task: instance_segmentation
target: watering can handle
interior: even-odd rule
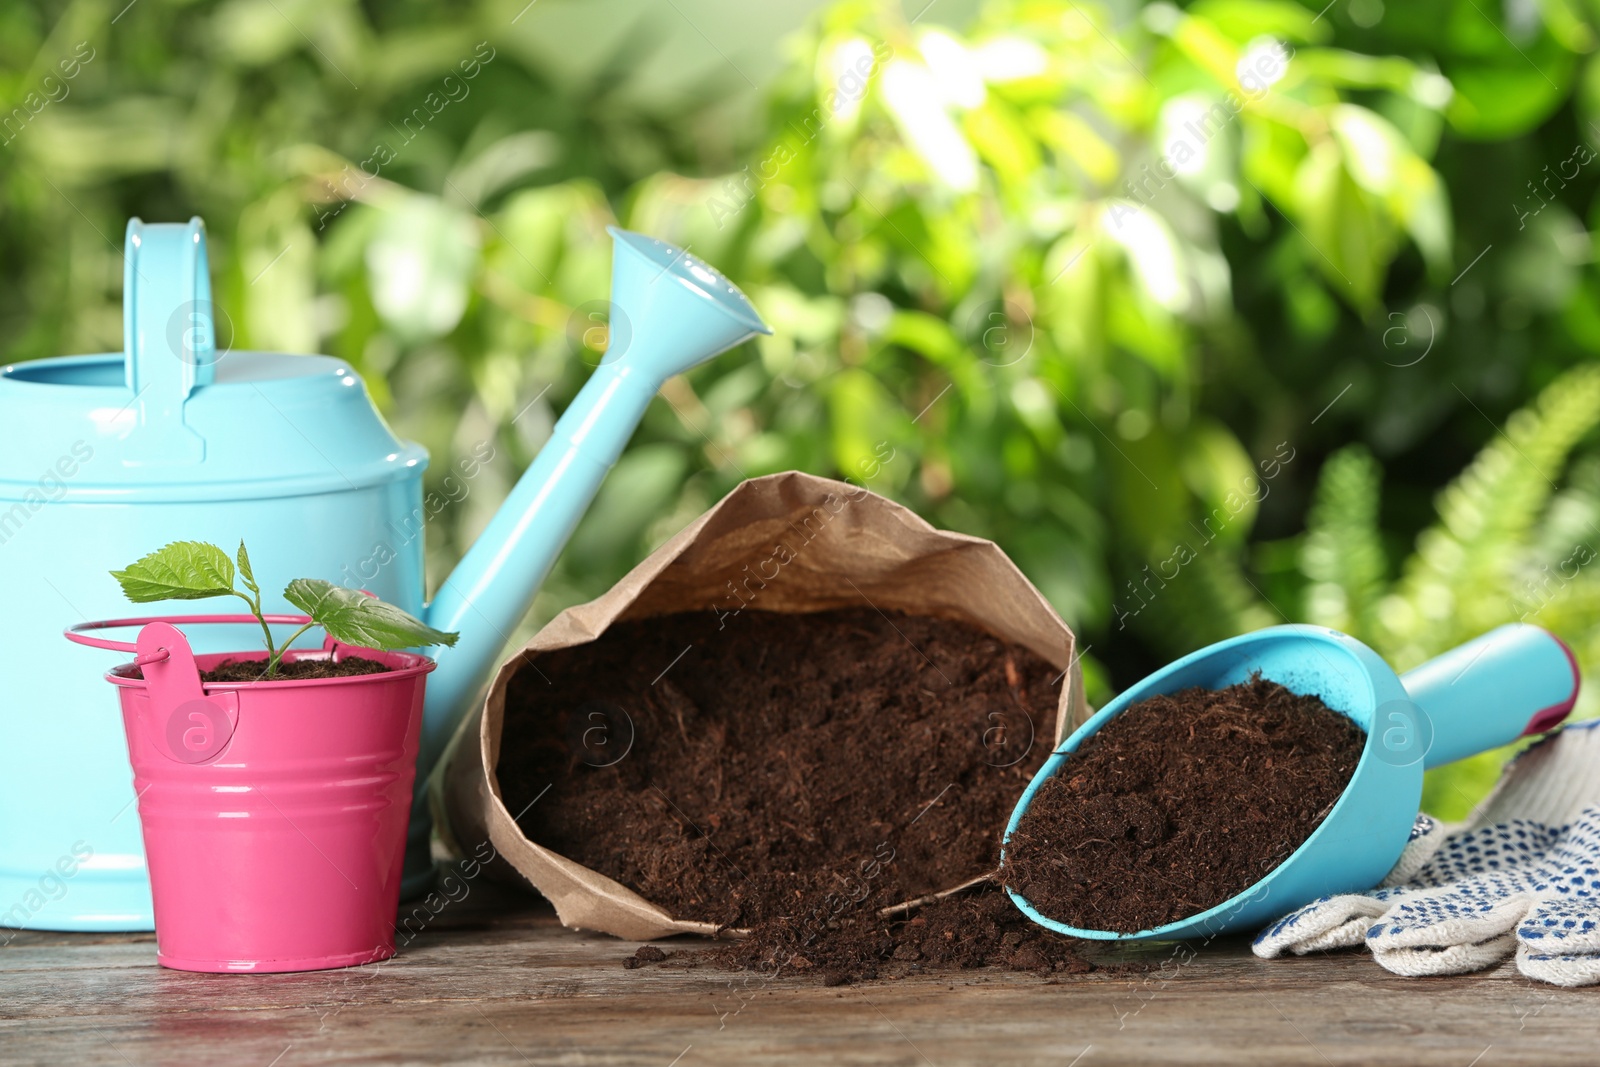
[[[134,450],[135,463],[189,463],[203,458],[203,441],[185,426],[184,404],[194,388],[213,381],[217,354],[204,224],[197,216],[185,224],[146,224],[137,218],[129,219],[125,237],[124,288],[124,345],[126,385],[135,397],[141,447]]]
[[[1424,711],[1420,726],[1432,736],[1423,763],[1430,768],[1508,744],[1522,736],[1541,733],[1555,727],[1570,713],[1576,701],[1580,680],[1576,659],[1565,643],[1545,629],[1522,622],[1502,626],[1419,666],[1401,677],[1412,702]],[[1377,729],[1386,729],[1381,707]]]

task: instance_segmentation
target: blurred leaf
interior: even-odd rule
[[[1572,368],[1544,389],[1533,404],[1510,417],[1503,433],[1494,438],[1438,497],[1438,522],[1423,531],[1397,585],[1380,606],[1380,620],[1387,633],[1384,646],[1397,667],[1407,668],[1514,616],[1508,579],[1516,554],[1535,527],[1574,446],[1600,424],[1600,365],[1588,364]]]
[[[1316,12],[1300,5],[1279,0],[1199,0],[1186,8],[1190,14],[1205,19],[1238,43],[1244,44],[1266,34],[1294,41],[1324,40],[1331,34],[1331,26],[1317,17]]]
[[[26,153],[38,169],[66,188],[105,181],[119,176],[165,170],[177,152],[184,127],[176,102],[150,96],[125,96],[110,103],[89,107],[48,107],[27,129],[27,139],[18,138],[18,151]]]
[[[864,370],[848,369],[841,372],[829,386],[828,394],[833,426],[833,457],[838,470],[856,478],[862,477],[862,472],[877,469],[886,448],[907,439],[910,416],[889,394],[877,379]]]
[[[316,294],[317,239],[303,217],[304,207],[289,189],[280,188],[263,200],[243,209],[237,231],[243,316],[235,325],[235,347],[308,354],[321,349],[315,298]]]
[[[1225,544],[1242,544],[1247,538],[1254,523],[1259,505],[1272,491],[1271,481],[1261,477],[1248,453],[1228,429],[1217,423],[1205,421],[1192,426],[1180,446],[1179,470],[1184,482],[1197,499],[1198,514],[1193,521],[1198,536],[1208,541],[1218,540]]]
[[[550,132],[529,130],[510,134],[494,142],[458,170],[448,184],[466,205],[479,205],[531,174],[550,166],[560,155],[560,141]]]
[[[1576,56],[1543,31],[1534,36],[1496,20],[1518,10],[1510,5],[1498,6],[1469,3],[1452,3],[1445,25],[1445,38],[1450,46],[1441,56],[1441,69],[1456,90],[1447,113],[1452,125],[1466,137],[1499,139],[1526,132],[1550,116],[1571,91],[1577,64]]]
[[[966,118],[965,130],[984,161],[993,168],[1004,183],[1014,186],[1021,186],[1039,168],[1040,158],[1037,143],[1023,130],[1014,114],[1000,102],[992,100],[969,112]]]
[[[1374,613],[1387,571],[1379,524],[1379,481],[1382,470],[1366,448],[1355,444],[1335,453],[1326,460],[1319,475],[1315,499],[1307,523],[1307,533],[1300,552],[1301,569],[1312,582],[1306,590],[1305,618],[1310,622],[1352,634],[1365,641],[1375,641]]]
[[[1076,165],[1091,181],[1101,185],[1110,185],[1118,172],[1120,161],[1116,149],[1083,118],[1069,111],[1040,108],[1030,114],[1030,118],[1041,140],[1062,158]]]
[[[366,252],[366,264],[371,282],[373,303],[382,317],[401,335],[412,339],[443,335],[456,327],[467,305],[469,284],[478,264],[479,238],[471,219],[434,198],[413,195],[387,213]]]
[[[1195,537],[1195,531],[1189,524],[1190,501],[1185,493],[1173,441],[1165,433],[1151,432],[1136,440],[1129,440],[1113,431],[1099,439],[1106,449],[1101,462],[1113,477],[1113,502],[1119,539],[1127,550],[1154,559],[1167,558],[1179,540]]]
[[[644,445],[629,451],[611,471],[575,533],[568,551],[574,559],[594,565],[611,559],[634,544],[646,528],[678,494],[690,461],[683,448],[673,445]]]
[[[1386,237],[1381,222],[1374,215],[1353,178],[1345,168],[1341,154],[1329,143],[1316,147],[1302,165],[1295,179],[1299,192],[1298,210],[1309,262],[1325,274],[1331,291],[1359,310],[1368,310],[1375,305],[1378,282],[1377,266]]]

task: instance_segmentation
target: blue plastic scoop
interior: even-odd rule
[[[1020,799],[1005,830],[1008,842],[1042,784],[1056,773],[1083,742],[1133,703],[1192,687],[1216,689],[1247,681],[1256,672],[1300,695],[1314,695],[1361,726],[1367,733],[1366,745],[1347,789],[1320,825],[1293,854],[1250,889],[1210,909],[1174,923],[1132,933],[1076,928],[1044,915],[1014,890],[1006,890],[1024,914],[1047,928],[1079,938],[1117,940],[1208,938],[1225,932],[1253,929],[1323,895],[1364,890],[1377,885],[1395,865],[1407,841],[1420,803],[1424,770],[1552,729],[1575,705],[1579,683],[1576,660],[1563,641],[1537,626],[1510,623],[1430,661],[1400,677],[1369,647],[1341,632],[1305,625],[1278,626],[1224,641],[1188,655],[1132,686],[1076,730],[1041,768]]]

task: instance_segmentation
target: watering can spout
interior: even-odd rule
[[[661,383],[754,336],[772,333],[743,293],[722,274],[688,252],[654,238],[613,227],[607,229],[615,241],[608,346],[600,365],[626,364]]]
[[[547,444],[518,482],[500,510],[444,583],[426,613],[429,624],[462,634],[456,647],[438,649],[439,668],[429,685],[426,739],[432,727],[452,727],[532,603],[541,583],[663,382],[758,334],[771,333],[745,296],[716,270],[685,251],[647,236],[611,227],[614,255],[608,346],[596,372],[558,421]]]
[[[425,611],[430,625],[462,634],[456,647],[437,649],[438,667],[428,683],[419,767],[423,775],[431,768],[535,597],[540,586],[611,466],[616,462],[653,397],[665,381],[758,334],[771,333],[745,296],[716,270],[685,251],[637,233],[611,227],[614,249],[609,344],[599,367],[557,423],[548,442]],[[418,814],[414,810],[412,846],[417,849]]]

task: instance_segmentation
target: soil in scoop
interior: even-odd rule
[[[1080,929],[1135,932],[1194,916],[1250,888],[1302,844],[1330,811],[1352,777],[1366,739],[1360,727],[1313,696],[1301,696],[1257,676],[1249,682],[1217,690],[1193,688],[1133,704],[1090,738],[1042,785],[1007,846],[1003,879],[1044,915]]]
[[[959,885],[997,869],[999,836],[1012,805],[1050,750],[1061,672],[1031,653],[958,622],[863,609],[797,615],[748,610],[725,621],[712,611],[617,623],[595,642],[539,656],[511,679],[498,775],[508,808],[531,840],[627,885],[676,917],[756,930],[720,959],[729,965],[805,971],[791,956],[840,981],[867,974],[899,947],[879,935],[895,925],[877,918],[878,909]],[[1003,947],[1013,956],[1023,938]]]

